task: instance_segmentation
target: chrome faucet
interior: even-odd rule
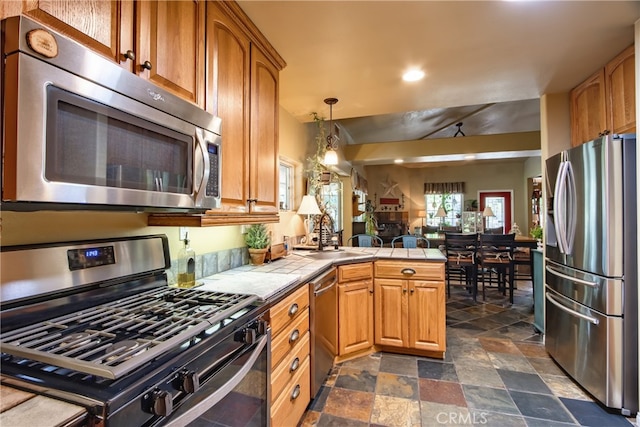
[[[323,227],[325,215],[329,219],[331,223],[333,223],[332,219],[329,214],[325,211],[321,216],[319,222],[318,244],[318,251],[323,251],[324,246],[323,245]]]

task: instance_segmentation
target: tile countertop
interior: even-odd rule
[[[316,259],[316,251],[297,250],[292,252],[287,256],[261,266],[247,265],[203,278],[199,281],[204,284],[198,289],[208,291],[227,292],[256,295],[265,300],[274,300],[297,284],[309,281],[326,270],[332,265],[383,259],[425,260],[439,262],[446,262],[446,257],[437,249],[376,248],[342,247],[337,251],[330,249],[325,249],[322,256],[330,257],[326,259]],[[330,258],[335,254],[337,258]]]

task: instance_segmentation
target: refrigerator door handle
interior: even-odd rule
[[[580,318],[589,322],[595,325],[599,325],[599,320],[590,316],[585,315],[581,313],[575,311],[567,307],[560,302],[555,299],[551,294],[547,292],[546,294],[546,298],[549,302],[553,304],[558,308],[564,311],[573,316]]]
[[[570,280],[573,282],[581,284],[587,286],[597,288],[598,284],[594,282],[587,281],[567,275],[560,272],[546,265],[545,269],[550,273],[561,278],[565,279]]]
[[[565,202],[566,198],[565,189],[566,165],[566,161],[562,161],[559,166],[554,193],[553,207],[554,211],[554,226],[557,238],[558,248],[561,253],[566,253],[566,237],[565,232],[566,228],[565,221],[565,217],[566,213],[564,208],[566,204]]]
[[[573,253],[573,247],[576,233],[577,213],[577,201],[576,192],[577,194],[575,179],[572,165],[568,160],[566,163],[566,178],[568,186],[567,201],[566,205],[567,211],[565,214],[565,219],[568,223],[565,223],[565,253],[569,254]]]

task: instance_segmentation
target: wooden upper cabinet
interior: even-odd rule
[[[262,213],[278,213],[278,207],[278,115],[279,71],[256,46],[252,44],[251,51],[251,75],[250,96],[251,100],[250,153],[250,189],[251,211]]]
[[[21,6],[10,11],[11,15],[22,13],[70,37],[97,52],[117,62],[120,54],[119,47],[119,42],[121,35],[121,11],[125,16],[129,10],[125,9],[131,6],[131,2],[95,0],[91,1],[63,0],[51,0],[47,1],[35,1],[9,2]],[[133,28],[123,29],[130,32]]]
[[[136,32],[137,48],[134,71],[141,76],[179,96],[204,108],[204,45],[205,23],[205,1],[136,1]],[[124,51],[131,50],[123,47]]]
[[[626,49],[582,83],[574,88],[570,93],[571,133],[572,146],[576,146],[593,139],[605,133],[634,133],[636,128],[635,117],[635,64],[634,45]]]
[[[570,93],[571,137],[571,142],[574,147],[597,137],[607,129],[607,120],[605,102],[605,86],[604,69],[601,69],[575,88]]]
[[[634,46],[632,45],[622,52],[605,66],[605,85],[607,110],[609,127],[613,133],[635,133],[636,128],[635,107],[635,63]]]
[[[222,210],[233,212],[249,212],[249,126],[250,40],[221,8],[217,3],[209,2],[207,8],[206,68],[207,72],[206,87],[206,110],[221,119],[223,124],[222,171]]]

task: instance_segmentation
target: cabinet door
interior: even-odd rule
[[[407,347],[408,341],[408,332],[407,327],[408,323],[407,304],[407,284],[405,280],[393,279],[379,279],[375,278],[375,306],[374,310],[375,326],[375,344],[396,347]]]
[[[250,41],[243,33],[214,1],[207,4],[207,49],[206,53],[207,71],[206,107],[207,111],[221,118],[223,123],[222,172],[222,210],[243,213],[248,212],[249,186],[249,111],[250,55]]]
[[[23,1],[21,10],[12,10],[11,13],[22,13],[66,34],[77,41],[95,51],[118,62],[120,55],[118,43],[120,35],[120,8],[124,4],[130,8],[131,2],[92,0],[81,1],[73,0],[52,0],[50,1]],[[132,33],[132,27],[124,30]],[[130,16],[123,12],[124,16]],[[16,1],[14,4],[19,5]]]
[[[138,43],[135,72],[175,94],[204,108],[204,47],[205,1],[137,1],[136,33]]]
[[[278,207],[278,127],[278,74],[278,70],[256,46],[252,44],[251,51],[251,94],[250,157],[250,187],[251,211],[262,213],[278,213]]]
[[[604,68],[589,78],[570,92],[571,137],[572,146],[574,147],[598,137],[603,132],[607,129],[607,122],[605,102],[605,87]]]
[[[421,350],[440,351],[444,351],[446,346],[446,312],[445,289],[444,282],[411,280],[408,284],[409,290],[409,347]]]
[[[339,355],[343,355],[370,348],[373,346],[373,333],[374,329],[373,320],[373,283],[368,279],[367,281],[354,282],[347,284],[338,285],[339,326]]]
[[[635,133],[636,128],[635,111],[635,63],[634,46],[632,45],[611,61],[605,67],[605,83],[607,105],[608,125],[612,133]]]

